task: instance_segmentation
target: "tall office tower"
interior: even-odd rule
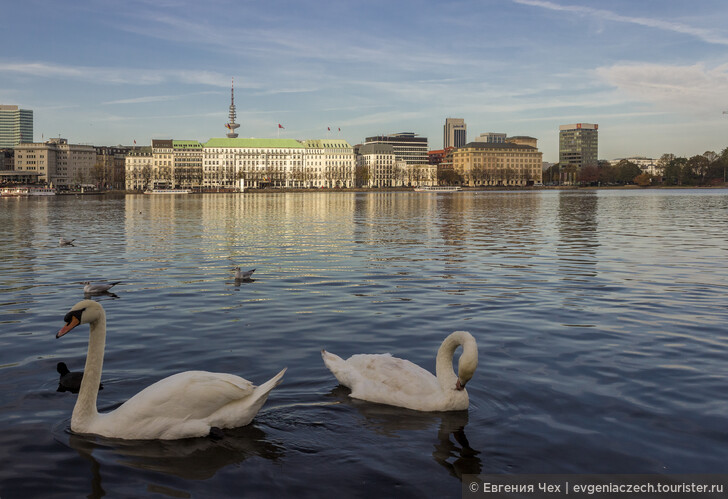
[[[33,111],[21,109],[14,105],[0,105],[0,148],[12,148],[22,143],[33,143]]]
[[[400,133],[365,138],[365,144],[377,143],[384,144],[391,144],[394,149],[394,153],[397,161],[403,161],[409,164],[428,164],[428,139],[425,137],[420,137],[412,132],[404,132]]]
[[[235,131],[240,125],[236,123],[236,110],[234,102],[234,79],[231,82],[231,103],[229,109],[229,122],[224,125],[230,131],[225,135],[229,138],[236,138],[239,136]]]
[[[447,118],[444,127],[443,149],[450,147],[462,147],[467,143],[466,136],[466,126],[464,119],[452,118]]]
[[[575,165],[581,168],[585,166],[596,166],[598,162],[598,124],[577,123],[568,125],[561,125],[559,135],[559,161],[562,166],[569,164]]]

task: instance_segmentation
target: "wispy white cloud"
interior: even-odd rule
[[[187,98],[191,96],[206,95],[215,94],[219,95],[223,93],[222,91],[216,91],[212,92],[198,92],[185,94],[171,95],[144,96],[140,97],[114,100],[100,103],[106,105],[115,105],[136,104],[171,101]]]
[[[484,62],[443,50],[439,44],[427,43],[427,36],[414,40],[394,33],[385,38],[373,37],[366,31],[357,31],[356,27],[349,24],[343,26],[327,26],[321,29],[306,29],[297,24],[276,23],[272,26],[260,26],[251,17],[246,25],[228,24],[221,28],[220,23],[198,19],[185,18],[183,14],[174,14],[167,10],[161,13],[155,8],[136,15],[132,21],[121,25],[122,29],[134,34],[153,37],[169,42],[195,46],[205,46],[216,52],[259,60],[266,69],[272,61],[287,59],[289,65],[304,61],[322,63],[320,70],[337,63],[395,68],[399,71],[418,71],[425,67],[432,67],[432,62],[437,61],[437,67],[462,67],[482,66]]]
[[[229,87],[229,76],[218,72],[200,70],[150,69],[128,68],[114,68],[64,65],[42,62],[0,62],[0,71],[38,77],[101,83],[138,85],[152,85],[173,83],[198,84],[220,87]],[[255,87],[253,85],[241,83],[241,86]]]
[[[596,74],[605,81],[628,95],[643,102],[653,103],[661,108],[693,114],[720,113],[721,109],[728,104],[728,63],[710,69],[702,63],[688,66],[649,64],[618,64],[597,69]]]
[[[547,9],[555,11],[562,11],[594,17],[598,19],[633,24],[688,35],[696,38],[708,43],[713,44],[728,45],[728,36],[713,30],[691,26],[677,22],[663,20],[652,18],[627,16],[603,9],[598,9],[576,5],[564,5],[545,0],[512,0],[514,3]]]

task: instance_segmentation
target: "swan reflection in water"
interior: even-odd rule
[[[224,437],[218,440],[205,437],[176,440],[128,440],[110,439],[89,435],[81,435],[69,433],[68,445],[78,452],[80,456],[91,463],[93,497],[100,497],[94,493],[101,488],[104,462],[111,462],[138,469],[162,473],[192,480],[206,480],[212,477],[220,470],[230,465],[241,463],[247,459],[255,456],[274,461],[281,459],[284,455],[284,448],[267,440],[265,432],[251,424],[244,427],[225,430]]]
[[[355,408],[364,419],[363,426],[379,434],[389,437],[401,436],[401,431],[418,431],[427,430],[438,424],[437,438],[432,455],[436,462],[448,470],[451,475],[461,480],[463,474],[481,474],[482,463],[479,457],[480,452],[470,447],[465,432],[469,417],[468,411],[422,412],[388,405],[378,404],[351,398],[349,388],[339,385],[327,395],[338,403]]]

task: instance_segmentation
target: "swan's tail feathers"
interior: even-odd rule
[[[116,285],[121,283],[121,281],[117,281],[115,282],[110,282],[109,284],[110,286],[108,287],[112,287]]]
[[[261,385],[255,388],[255,396],[260,396],[265,395],[281,383],[283,376],[288,368],[285,368],[277,374],[272,378]]]
[[[321,354],[325,365],[329,369],[339,382],[341,384],[348,387],[351,387],[349,372],[350,370],[345,360],[335,354],[322,350]]]
[[[229,428],[233,428],[245,426],[249,424],[257,414],[267,400],[270,391],[278,385],[281,381],[286,369],[284,369],[269,380],[257,387],[255,387],[253,391],[242,398],[231,402],[205,420],[210,427]]]
[[[321,353],[324,363],[329,370],[335,374],[338,370],[342,369],[345,364],[345,362],[342,358],[335,354],[325,351],[327,350],[322,349]]]
[[[261,385],[256,387],[251,397],[252,402],[248,410],[249,414],[249,419],[241,425],[247,425],[259,411],[267,400],[268,397],[271,390],[280,384],[287,368],[285,368],[272,378]]]

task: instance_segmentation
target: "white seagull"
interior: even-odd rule
[[[234,270],[236,271],[235,278],[237,280],[251,280],[253,272],[257,269],[253,269],[245,271],[241,271],[241,267],[235,267]]]
[[[88,281],[80,283],[84,285],[84,294],[95,294],[102,293],[106,292],[114,286],[120,283],[122,281],[110,282],[108,283],[104,282],[92,283]]]

